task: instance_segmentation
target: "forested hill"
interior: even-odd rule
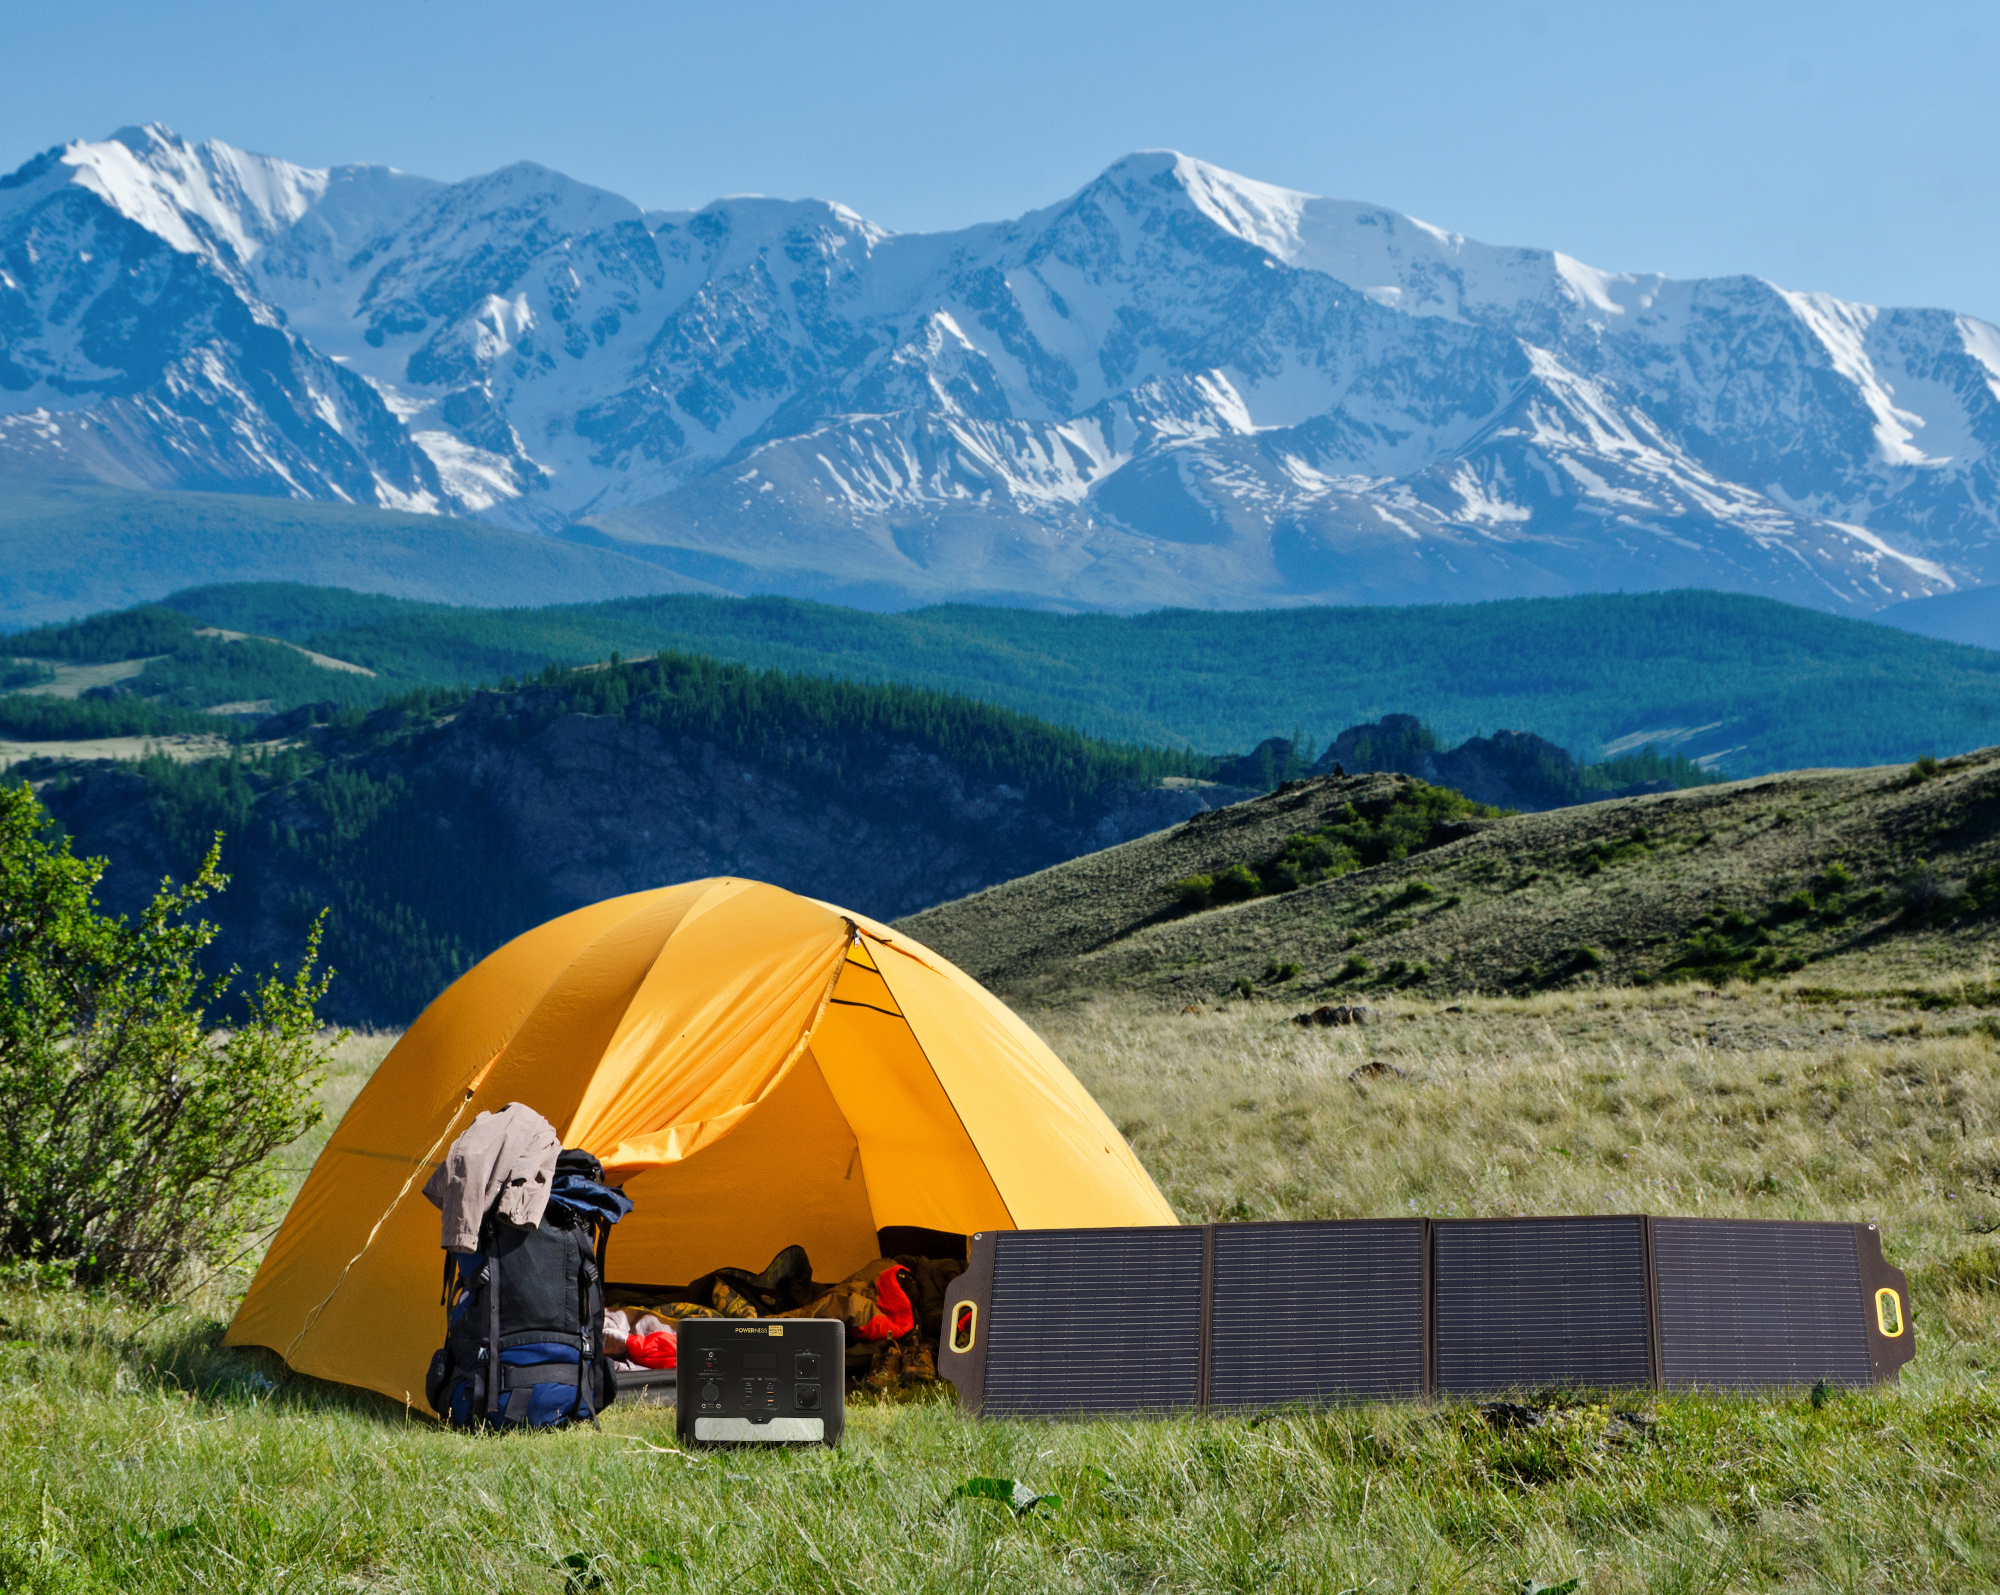
[[[545,918],[608,896],[711,874],[747,875],[887,918],[1167,825],[1243,793],[1175,781],[1208,760],[1107,744],[1015,713],[940,693],[795,677],[672,655],[600,668],[547,667],[534,681],[495,691],[422,689],[366,715],[353,709],[298,727],[303,743],[204,763],[25,767],[79,851],[111,859],[102,895],[113,909],[134,909],[165,873],[185,878],[217,829],[235,882],[220,904],[221,959],[256,969],[294,951],[313,914],[330,905],[329,960],[339,972],[328,1011],[345,1022],[403,1023],[477,958]]]
[[[954,606],[888,615],[790,600],[668,596],[536,609],[464,610],[320,587],[241,585],[188,590],[159,608],[9,638],[5,651],[37,657],[148,660],[120,690],[184,708],[221,703],[374,703],[419,684],[476,682],[666,648],[790,672],[951,690],[1111,739],[1239,753],[1274,735],[1321,745],[1345,728],[1412,712],[1450,742],[1503,730],[1538,733],[1587,764],[1653,743],[1735,776],[1799,767],[1897,762],[1984,746],[2000,733],[2000,654],[1738,594],[1679,592],[1399,608],[1309,608],[1256,612],[1165,611],[1129,617]],[[375,672],[317,668],[299,649]]]

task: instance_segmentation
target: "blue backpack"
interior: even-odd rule
[[[593,1418],[615,1399],[616,1387],[603,1346],[602,1254],[610,1228],[632,1205],[622,1194],[603,1185],[601,1166],[587,1153],[567,1149],[560,1155],[545,1214],[535,1230],[523,1230],[489,1212],[482,1222],[477,1253],[446,1253],[444,1269],[445,1343],[433,1357],[426,1383],[426,1397],[434,1412],[451,1425],[539,1429]]]

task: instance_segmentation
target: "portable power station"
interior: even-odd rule
[[[677,1434],[684,1442],[717,1443],[838,1445],[844,1425],[845,1323],[834,1319],[690,1319],[683,1319],[678,1326]]]

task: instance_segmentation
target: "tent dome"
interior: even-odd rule
[[[498,949],[436,998],[396,1045],[337,1126],[281,1226],[225,1339],[275,1349],[297,1370],[421,1404],[426,1365],[443,1338],[438,1217],[420,1189],[450,1144],[479,1112],[519,1100],[547,1117],[568,1145],[589,1149],[636,1204],[611,1237],[606,1270],[614,1280],[680,1285],[718,1266],[760,1267],[786,1244],[803,1244],[820,1279],[837,1279],[878,1254],[880,1229],[909,1226],[964,1235],[978,1230],[1175,1224],[1175,1215],[1115,1127],[1061,1061],[997,999],[933,951],[864,917],[754,881],[714,878],[607,900],[548,922]]]

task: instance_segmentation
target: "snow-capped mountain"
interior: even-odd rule
[[[428,509],[604,541],[729,588],[907,599],[963,596],[1123,608],[1435,600],[1689,585],[1747,590],[1850,613],[2000,577],[2000,328],[1944,311],[1880,310],[1745,277],[1692,281],[1601,272],[1554,251],[1487,246],[1385,209],[1277,189],[1166,151],[1129,156],[1064,202],[1015,221],[937,235],[892,235],[836,204],[733,197],[692,213],[658,214],[529,164],[450,186],[372,166],[314,170],[145,127],[52,150],[0,181],[0,468]]]

